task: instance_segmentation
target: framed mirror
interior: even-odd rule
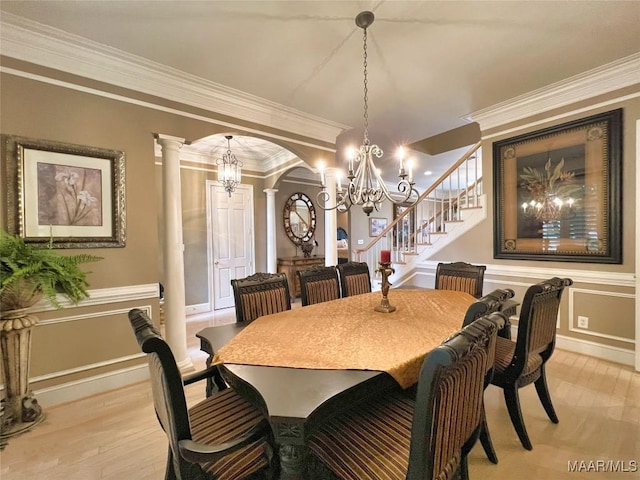
[[[303,193],[298,192],[291,195],[287,200],[284,207],[283,218],[284,228],[290,240],[298,246],[310,241],[314,234],[316,225],[316,213],[311,199]]]

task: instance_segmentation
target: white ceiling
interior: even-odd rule
[[[214,1],[0,1],[0,11],[18,15],[300,111],[358,129],[362,127],[362,30],[353,23],[357,13],[371,9],[377,18],[368,31],[369,122],[373,130],[383,131],[398,144],[415,142],[466,124],[467,115],[640,51],[640,1],[628,1]]]

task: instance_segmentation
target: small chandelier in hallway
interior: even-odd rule
[[[417,201],[419,194],[414,187],[415,183],[413,177],[412,166],[408,166],[408,175],[405,169],[404,159],[400,153],[399,180],[397,186],[398,198],[393,199],[372,157],[382,158],[383,152],[379,145],[371,144],[368,135],[368,90],[367,67],[367,28],[374,22],[374,14],[367,10],[357,15],[355,22],[357,26],[363,29],[364,101],[364,137],[362,145],[349,155],[346,193],[343,189],[341,182],[338,176],[335,202],[330,199],[330,195],[326,190],[323,166],[320,167],[321,185],[322,190],[317,195],[318,205],[325,210],[336,209],[342,212],[348,210],[353,204],[361,205],[364,212],[368,216],[374,209],[379,210],[380,203],[386,199],[397,204],[413,204]],[[357,162],[357,170],[353,170]]]
[[[239,162],[231,151],[230,146],[230,141],[233,137],[230,135],[224,136],[227,140],[227,149],[226,153],[222,155],[222,158],[216,161],[218,173],[218,181],[223,185],[225,190],[231,198],[232,193],[241,182],[241,172],[242,162]]]

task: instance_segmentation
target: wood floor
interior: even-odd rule
[[[489,463],[479,445],[474,448],[469,459],[470,478],[474,480],[491,479],[537,480],[556,479],[624,479],[640,478],[640,375],[631,368],[568,352],[557,350],[548,364],[547,372],[550,392],[561,423],[554,425],[549,421],[538,400],[533,385],[520,390],[525,420],[534,449],[528,452],[522,448],[509,420],[501,390],[491,385],[486,392],[486,404],[489,427],[500,462],[497,466]],[[48,409],[46,420],[32,431],[10,440],[9,444],[0,454],[0,479],[5,480],[91,480],[95,479],[132,480],[159,480],[163,478],[167,445],[166,438],[155,417],[148,383],[144,382]],[[194,333],[204,327],[233,321],[233,311],[227,311],[213,318],[188,323],[189,352],[196,368],[203,368],[206,357],[199,349]],[[191,405],[204,397],[204,386],[199,384],[187,387],[187,399]],[[603,468],[632,471],[637,464],[636,472],[603,472]],[[571,468],[581,467],[583,471],[571,472]],[[601,460],[614,462],[597,464]]]

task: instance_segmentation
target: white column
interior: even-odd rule
[[[337,265],[337,209],[325,210],[325,265],[330,266]],[[327,168],[325,171],[325,177],[326,191],[329,195],[328,206],[335,206],[336,192],[336,168]]]
[[[156,140],[162,148],[162,172],[164,229],[162,233],[163,241],[163,249],[165,300],[165,337],[181,370],[193,369],[193,365],[187,351],[186,332],[184,254],[181,196],[180,169],[179,150],[184,143],[184,139],[165,135],[156,135]]]
[[[276,189],[266,189],[262,191],[266,194],[266,214],[267,240],[266,244],[267,262],[267,273],[277,273],[277,260],[276,237],[276,221],[275,198],[275,193],[279,191]]]

